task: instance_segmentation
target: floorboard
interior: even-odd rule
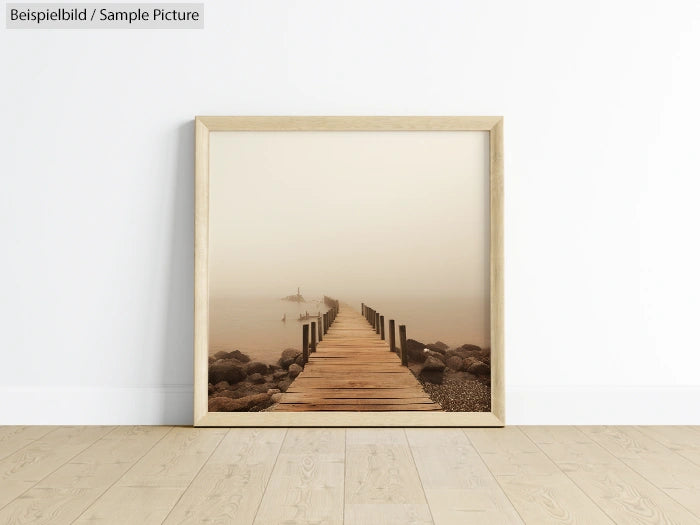
[[[455,524],[700,524],[700,427],[659,427],[619,426],[470,428],[282,428],[96,427],[0,427],[0,506],[0,524],[146,524],[215,523],[241,525],[350,524],[354,525]],[[338,398],[330,398],[340,406],[353,406],[358,390],[340,390]],[[404,389],[392,389],[402,396]]]
[[[533,441],[580,488],[616,523],[655,524],[673,524],[698,523],[698,518],[652,483],[626,465],[619,459],[574,427],[524,427],[524,431]]]

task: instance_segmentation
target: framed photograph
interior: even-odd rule
[[[194,407],[194,426],[503,426],[505,422],[503,312],[503,117],[246,117],[204,116],[195,118],[196,141]]]

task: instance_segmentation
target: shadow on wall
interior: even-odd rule
[[[162,361],[160,382],[162,390],[159,420],[166,424],[193,424],[193,356],[194,252],[194,121],[189,121],[177,129],[173,181],[172,187],[163,189],[171,191],[171,225],[170,238],[170,255],[167,266],[163,270],[166,274],[165,279],[166,307],[163,326],[163,347],[160,352]]]

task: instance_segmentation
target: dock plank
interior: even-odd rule
[[[388,342],[382,339],[360,313],[346,306],[338,314],[335,321],[314,352],[310,354],[308,363],[271,411],[427,411],[443,410],[438,404],[432,401],[410,370],[401,364],[398,354],[390,350]]]

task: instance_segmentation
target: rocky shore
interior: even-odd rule
[[[252,360],[249,356],[237,350],[229,352],[218,352],[209,358],[209,383],[208,388],[210,412],[261,411],[278,401],[282,393],[288,389],[291,383],[302,370],[301,362],[302,358],[301,351],[290,348],[283,351],[277,364],[268,364]]]
[[[426,344],[410,339],[406,343],[409,367],[433,401],[438,402],[445,411],[466,411],[471,412],[490,411],[490,349],[467,344],[451,349],[445,344],[439,341],[432,344]]]
[[[429,345],[409,338],[407,345],[409,368],[418,379],[429,396],[446,411],[490,411],[490,349],[483,349],[474,345],[464,345],[452,349],[440,341]],[[283,392],[287,391],[292,382],[302,372],[302,352],[296,349],[288,348],[283,351],[276,364],[268,364],[253,360],[247,355],[237,350],[229,352],[218,352],[209,358],[209,412],[262,411],[279,401]]]

